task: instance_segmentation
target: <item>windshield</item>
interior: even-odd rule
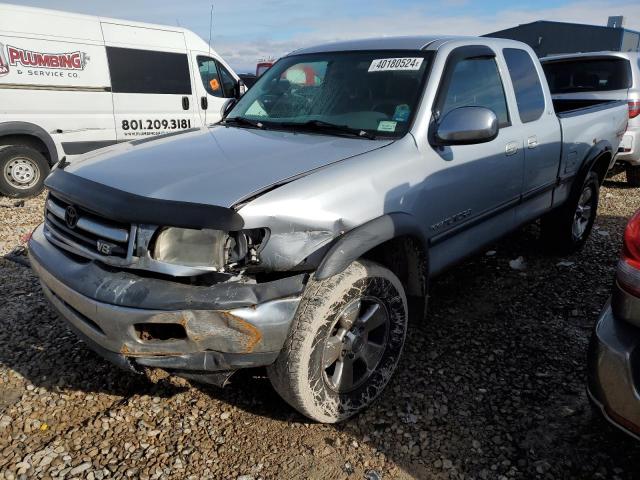
[[[243,126],[250,126],[249,120],[265,128],[295,130],[299,127],[311,127],[323,134],[340,134],[349,130],[370,136],[401,137],[407,132],[419,101],[431,58],[431,52],[417,51],[369,51],[365,52],[333,52],[285,57],[272,66],[239,101],[227,117],[225,121],[243,120]],[[339,127],[343,129],[327,129],[320,131],[323,127]]]

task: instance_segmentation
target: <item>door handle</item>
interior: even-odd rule
[[[202,96],[204,97],[201,97],[201,109],[203,110],[207,110],[208,108],[208,99],[206,96]]]
[[[505,147],[505,153],[508,157],[509,156],[516,154],[518,151],[518,143],[514,141],[515,142],[509,142]]]
[[[182,106],[183,110],[189,110],[189,99],[187,96],[183,96],[185,97],[182,97]]]
[[[527,147],[530,149],[536,148],[538,145],[538,140],[536,136],[532,136],[527,139]]]

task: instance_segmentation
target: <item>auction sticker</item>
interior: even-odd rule
[[[380,121],[378,125],[378,131],[389,132],[395,132],[397,124],[397,122],[393,121]]]
[[[420,57],[414,58],[391,58],[377,59],[373,60],[367,72],[390,71],[396,71],[419,70],[423,62],[424,58]]]

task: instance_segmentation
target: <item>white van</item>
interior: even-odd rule
[[[232,69],[197,35],[183,28],[148,24],[27,7],[0,4],[0,193],[13,197],[25,197],[38,193],[51,166],[64,157],[70,160],[75,156],[115,143],[193,128],[218,121],[229,98],[238,97],[244,92],[244,86]]]

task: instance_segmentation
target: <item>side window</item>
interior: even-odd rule
[[[480,106],[488,108],[494,111],[502,128],[510,125],[508,110],[503,86],[498,68],[494,58],[486,57],[463,59],[456,63],[447,85],[444,86],[444,99],[441,104],[440,117],[444,116],[453,109],[466,106]]]
[[[235,91],[237,82],[233,75],[221,64],[219,62],[215,62],[217,63],[225,95],[224,96],[228,98],[231,98],[235,96]]]
[[[226,97],[223,89],[223,85],[218,74],[217,63],[214,59],[202,56],[198,56],[197,59],[198,67],[202,81],[206,91],[211,95],[218,97]]]
[[[151,51],[114,47],[106,47],[111,79],[112,91],[116,93],[163,94],[191,95],[191,90],[190,74],[187,54]]]
[[[506,62],[514,89],[521,122],[526,123],[531,122],[539,119],[543,114],[545,107],[545,102],[543,90],[540,82],[538,74],[529,53],[524,50],[511,48],[503,49],[504,58]]]

